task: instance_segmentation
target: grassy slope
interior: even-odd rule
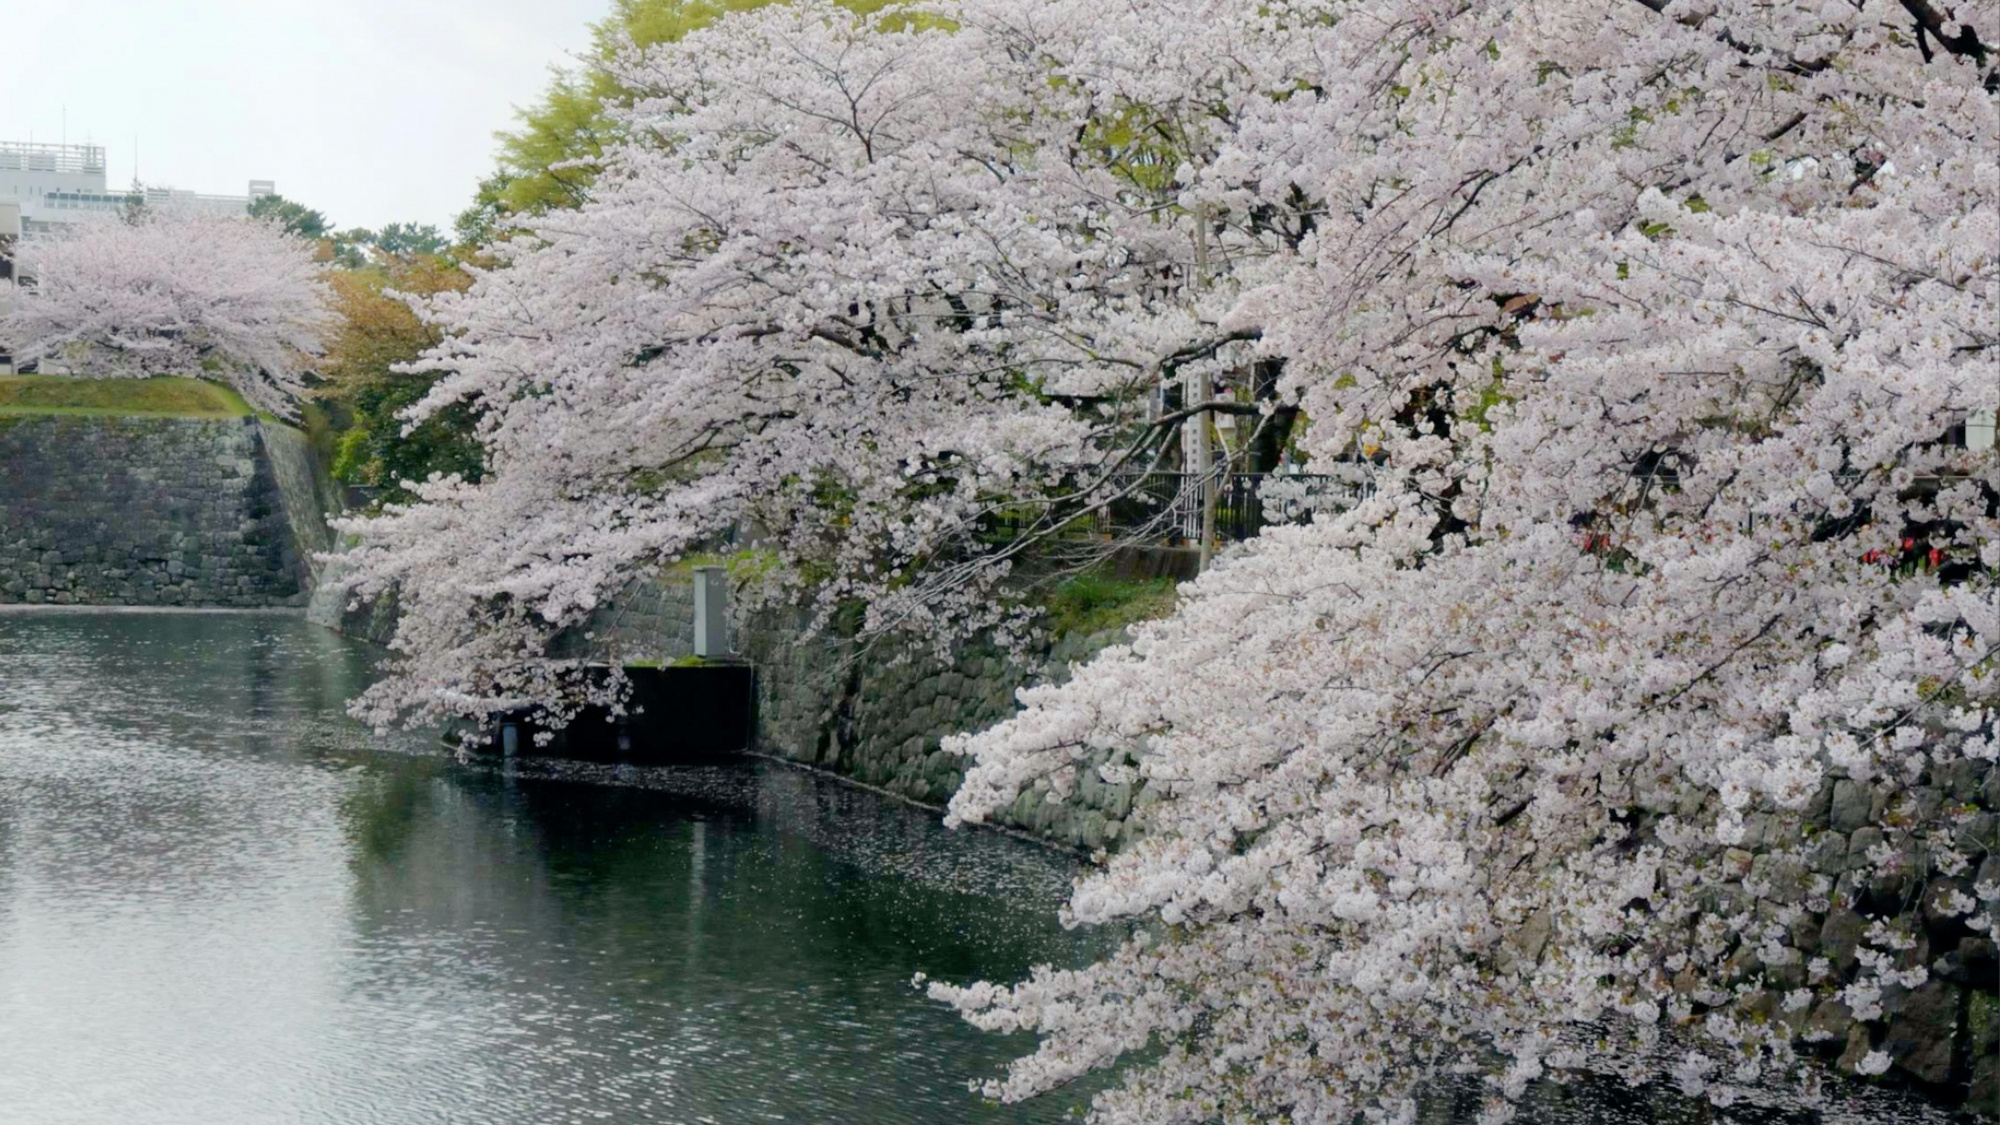
[[[1120,628],[1145,620],[1166,616],[1176,607],[1178,582],[1170,578],[1148,579],[1121,579],[1102,573],[1090,572],[1074,577],[1056,587],[1048,599],[1049,627],[1056,636],[1083,635]]]
[[[93,379],[35,375],[0,377],[0,414],[51,414],[117,416],[142,415],[190,417],[239,417],[251,414],[251,409],[235,391],[221,385],[189,378]]]

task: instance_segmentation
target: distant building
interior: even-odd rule
[[[240,214],[258,197],[276,193],[272,180],[251,180],[245,195],[208,194],[162,186],[146,186],[135,182],[128,191],[108,188],[104,146],[0,141],[0,204],[18,208],[23,234],[30,235],[46,225],[70,222],[91,213],[116,213],[137,200],[152,206],[169,205]]]

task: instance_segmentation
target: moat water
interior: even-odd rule
[[[1090,951],[1053,918],[1073,871],[1065,855],[993,833],[946,832],[932,814],[769,763],[650,770],[565,763],[456,763],[428,738],[375,739],[344,715],[343,702],[370,679],[376,652],[286,615],[0,613],[0,1120],[23,1125],[185,1123],[923,1122],[1054,1122],[1073,1102],[990,1108],[964,1088],[1033,1044],[979,1033],[911,987],[911,976],[1010,978],[1041,962],[1076,963]]]
[[[373,737],[344,715],[344,702],[370,681],[379,652],[284,614],[0,612],[0,1122],[28,1125],[328,1125],[784,1122],[945,1125],[1066,1120],[1082,1095],[1017,1107],[988,1106],[965,1089],[1033,1044],[976,1031],[910,986],[915,972],[946,979],[1016,979],[1035,963],[1084,964],[1103,939],[1061,930],[1054,913],[1076,870],[1067,855],[995,833],[945,831],[935,814],[767,762],[667,768],[453,759],[428,736]],[[1544,1101],[1521,1120],[1560,1123],[1696,1120],[1624,1090]],[[1872,1105],[1825,1117],[1830,1121],[1942,1120],[1922,1107]],[[1470,1119],[1463,1109],[1433,1107],[1424,1120]],[[1477,1104],[1444,1090],[1439,1106]]]

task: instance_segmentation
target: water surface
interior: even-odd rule
[[[1052,918],[1073,871],[1065,855],[997,834],[945,832],[932,814],[769,763],[674,769],[452,761],[423,738],[374,740],[342,714],[342,702],[369,679],[374,652],[285,614],[0,613],[0,1121],[73,1123],[1040,1122],[1060,1119],[1070,1103],[989,1108],[963,1089],[1032,1043],[981,1034],[911,988],[911,975],[1012,978],[1038,962],[1080,963],[1090,950]]]

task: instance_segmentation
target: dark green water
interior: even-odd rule
[[[452,762],[424,739],[374,740],[342,715],[342,702],[370,677],[371,651],[283,615],[0,613],[0,1121],[30,1125],[157,1123],[958,1122],[1058,1121],[1069,1102],[1006,1110],[984,1106],[963,1087],[1031,1045],[974,1031],[910,987],[910,976],[1013,978],[1037,962],[1080,963],[1090,951],[1052,919],[1072,869],[1060,854],[995,834],[945,832],[935,816],[773,765],[653,770],[546,762],[524,770]]]

